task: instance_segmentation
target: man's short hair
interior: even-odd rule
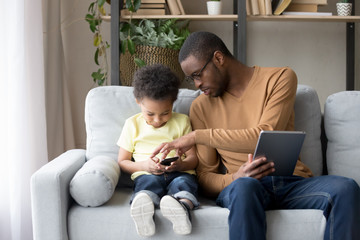
[[[133,81],[133,85],[134,89],[133,92],[136,99],[140,100],[145,97],[149,98],[153,100],[165,100],[169,99],[174,102],[177,98],[178,93],[180,85],[180,81],[178,77],[172,72],[170,68],[161,64],[155,64],[153,65],[145,66],[136,71],[134,75]]]
[[[199,60],[207,59],[217,50],[221,52],[225,55],[229,57],[233,57],[232,55],[222,40],[216,35],[212,33],[208,32],[203,32],[195,32],[189,35],[189,36],[184,43],[180,51],[179,56],[179,61],[180,63],[192,55]]]

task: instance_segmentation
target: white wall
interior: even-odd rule
[[[345,90],[346,86],[346,23],[329,22],[257,22],[247,22],[247,65],[272,66],[289,66],[295,70],[297,74],[299,83],[309,85],[316,88],[322,107],[328,95],[336,92]],[[191,23],[191,31],[204,30],[213,32],[222,38],[231,51],[233,48],[233,26],[232,22],[199,22]],[[182,0],[186,12],[190,14],[195,14],[199,12],[206,13],[206,0],[197,1],[189,0]],[[360,89],[360,46],[359,42],[360,28],[360,23],[356,23],[356,74],[356,89]],[[335,0],[328,0],[328,6],[324,6],[320,7],[320,11],[331,12],[336,15]],[[233,1],[228,0],[223,2],[224,7],[223,13],[231,14],[233,7]],[[360,3],[358,3],[356,14],[360,16]]]

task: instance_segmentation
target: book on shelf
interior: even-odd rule
[[[246,0],[246,14],[249,15],[247,16],[252,15],[251,6],[250,0]]]
[[[286,11],[290,11],[303,12],[317,12],[318,10],[318,5],[316,4],[304,4],[290,3],[290,4],[286,9]]]
[[[258,0],[259,12],[260,15],[265,15],[265,0]]]
[[[133,15],[165,15],[165,9],[138,9],[137,12],[134,12]],[[130,15],[130,11],[127,10],[129,9],[122,9],[121,11],[121,15]]]
[[[292,3],[297,4],[310,4],[323,5],[327,5],[327,0],[292,0]]]
[[[295,12],[285,11],[281,14],[283,15],[287,15],[304,16],[332,16],[332,12]]]
[[[251,10],[251,15],[258,15],[260,14],[259,9],[258,0],[250,0]]]
[[[181,14],[184,15],[185,15],[185,12],[183,6],[181,2],[181,0],[177,0],[177,3],[180,9]]]
[[[161,3],[165,4],[165,0],[141,0],[141,2],[142,4],[147,3]]]
[[[143,3],[140,5],[140,9],[164,9],[165,7],[165,3]]]
[[[278,1],[278,3],[275,8],[272,9],[275,9],[273,14],[275,15],[279,15],[288,7],[291,2],[291,0],[282,0]]]
[[[185,12],[183,6],[181,2],[181,0],[167,0],[167,4],[171,15],[185,15]]]
[[[246,0],[246,9],[247,15],[272,15],[272,11],[271,2],[273,0]]]
[[[272,15],[272,11],[271,0],[265,0],[265,15],[270,16],[268,15]]]
[[[167,0],[167,4],[171,15],[181,15],[181,12],[179,7],[177,3],[177,0]]]

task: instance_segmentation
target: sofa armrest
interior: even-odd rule
[[[82,167],[86,160],[85,155],[85,150],[79,149],[67,151],[58,157],[45,165],[32,175],[31,180],[32,217],[33,225],[33,235],[35,240],[50,239],[68,239],[67,228],[67,215],[69,206],[71,202],[71,198],[69,192],[69,183],[77,171]]]

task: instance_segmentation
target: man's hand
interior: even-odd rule
[[[267,159],[264,157],[260,157],[253,160],[253,154],[248,154],[248,161],[240,167],[238,171],[237,172],[233,174],[233,180],[235,180],[241,177],[251,177],[256,179],[260,179],[266,176],[267,176],[275,171],[274,164],[273,162],[267,162]]]
[[[195,145],[195,132],[193,131],[188,134],[181,137],[171,142],[163,143],[156,148],[150,157],[155,157],[158,153],[162,153],[162,155],[161,159],[167,158],[166,157],[171,150],[176,149],[177,155],[181,156],[193,146]]]

